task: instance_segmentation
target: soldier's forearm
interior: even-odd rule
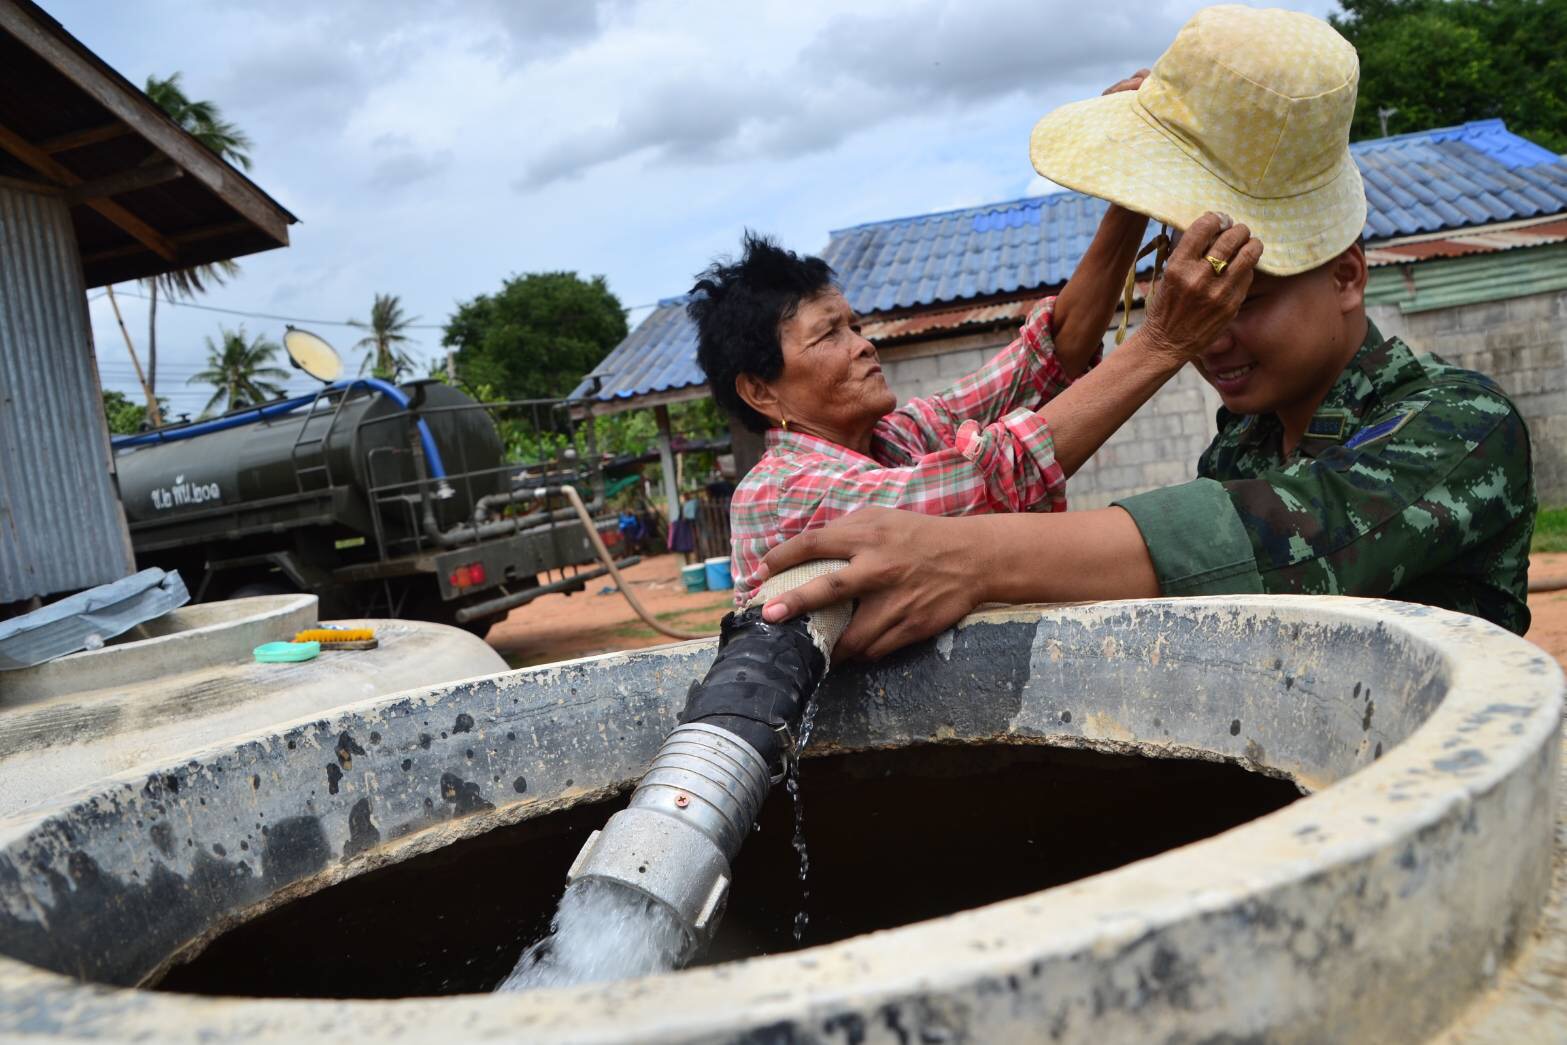
[[[1118,507],[1097,510],[1051,514],[997,514],[963,520],[977,524],[972,545],[984,601],[1013,603],[1156,597],[1161,593],[1152,561],[1133,518]]]

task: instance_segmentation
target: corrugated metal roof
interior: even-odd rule
[[[1031,294],[1020,299],[965,308],[934,311],[924,311],[910,315],[882,320],[867,320],[862,325],[862,332],[869,340],[880,342],[923,335],[938,331],[949,331],[967,328],[983,329],[1005,324],[1016,324],[1025,319],[1038,298]]]
[[[1524,247],[1542,246],[1567,240],[1567,219],[1549,218],[1543,220],[1494,229],[1490,228],[1458,233],[1394,240],[1367,248],[1368,266],[1375,267],[1392,264],[1404,264],[1437,258],[1449,258],[1477,254],[1496,253]]]
[[[958,304],[967,300],[1040,294],[1065,282],[1088,247],[1106,203],[1073,191],[963,209],[875,222],[833,232],[821,256],[835,268],[848,301],[864,315]],[[1364,177],[1368,200],[1367,240],[1372,242],[1567,213],[1567,160],[1508,131],[1501,120],[1492,120],[1356,143],[1350,147]],[[603,381],[599,399],[625,399],[704,383],[695,359],[695,335],[680,307],[665,302],[594,371]],[[576,394],[593,396],[589,381]]]
[[[128,532],[113,481],[113,466],[86,309],[85,292],[68,207],[57,197],[0,187],[0,302],[0,472],[0,604],[104,583],[132,573],[134,566]]]
[[[705,377],[697,363],[695,329],[685,314],[686,296],[664,300],[570,393],[572,399],[590,399],[605,403],[703,385]]]
[[[1567,242],[1544,246],[1533,256],[1525,257],[1514,250],[1469,257],[1436,259],[1408,268],[1382,267],[1371,271],[1365,298],[1369,305],[1394,305],[1407,314],[1567,290]]]

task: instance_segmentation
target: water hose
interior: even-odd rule
[[[566,498],[582,523],[592,547],[619,590],[641,620],[656,631],[677,640],[705,639],[713,637],[712,633],[689,632],[667,626],[646,610],[624,579],[600,536],[590,513],[576,490],[570,485],[561,486],[560,491]]]
[[[727,902],[732,862],[754,826],[769,789],[783,777],[788,758],[797,757],[795,735],[808,702],[829,666],[832,649],[848,624],[851,610],[847,603],[777,625],[761,620],[761,607],[770,598],[847,564],[839,559],[804,564],[767,581],[745,610],[725,616],[716,660],[702,681],[692,686],[679,725],[668,735],[628,804],[589,838],[568,872],[568,883],[606,881],[660,904],[678,922],[683,934],[678,964],[683,964],[709,943]]]

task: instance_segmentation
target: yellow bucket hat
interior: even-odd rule
[[[1292,275],[1325,263],[1356,241],[1365,223],[1367,207],[1362,179],[1347,147],[1360,67],[1355,49],[1327,23],[1304,13],[1226,5],[1201,10],[1184,26],[1137,91],[1112,94],[1064,106],[1041,119],[1031,134],[1031,159],[1038,173],[1063,186],[1108,200],[1182,230],[1206,211],[1220,211],[1249,226],[1266,248],[1258,268],[1276,275]]]

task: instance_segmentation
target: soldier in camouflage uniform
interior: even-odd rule
[[[880,655],[944,629],[981,602],[1018,602],[1238,593],[1301,593],[1394,597],[1473,614],[1520,634],[1528,629],[1527,557],[1535,509],[1528,431],[1513,405],[1493,382],[1383,338],[1365,314],[1366,258],[1358,239],[1366,217],[1365,193],[1347,143],[1359,72],[1355,51],[1324,22],[1297,13],[1226,6],[1199,11],[1137,91],[1067,105],[1039,121],[1031,142],[1035,169],[1052,180],[1193,232],[1203,210],[1224,210],[1265,245],[1246,302],[1195,365],[1222,398],[1218,435],[1199,462],[1196,480],[1134,496],[1100,511],[942,519],[868,508],[772,549],[755,579],[816,558],[849,558],[849,566],[770,601],[763,615],[772,622],[852,597],[861,601],[834,655]],[[1187,292],[1225,271],[1229,259],[1211,254],[1164,274]],[[1268,46],[1227,46],[1248,38]]]
[[[1293,455],[1284,453],[1282,424],[1274,414],[1239,415],[1221,407],[1218,435],[1200,459],[1197,480],[1118,501],[1135,519],[1153,562],[1162,594],[1270,593],[1386,595],[1481,616],[1522,635],[1528,628],[1527,585],[1528,552],[1536,508],[1527,429],[1511,402],[1490,379],[1429,356],[1418,357],[1397,338],[1384,339],[1368,319],[1364,342],[1311,417]]]

